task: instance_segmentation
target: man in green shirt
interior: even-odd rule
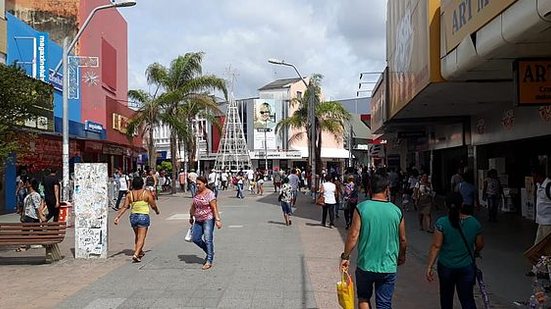
[[[405,230],[405,225],[401,209],[389,201],[390,193],[390,184],[388,175],[376,173],[372,178],[371,184],[372,198],[357,205],[357,210],[353,216],[353,221],[346,240],[344,251],[341,255],[341,267],[347,270],[350,264],[349,259],[354,247],[358,246],[357,267],[355,274],[356,280],[357,295],[360,309],[369,309],[374,286],[376,297],[376,308],[391,308],[392,296],[396,278],[397,266],[405,262],[407,244]]]

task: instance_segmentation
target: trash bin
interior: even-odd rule
[[[59,222],[66,222],[67,226],[67,227],[71,227],[73,225],[72,222],[72,213],[73,207],[71,203],[69,202],[61,202],[59,208]]]

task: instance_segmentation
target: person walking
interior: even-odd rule
[[[281,188],[280,193],[278,200],[279,200],[282,208],[284,219],[287,226],[291,225],[290,214],[291,216],[292,189],[289,183],[289,180],[286,176],[283,180],[283,184]]]
[[[296,169],[292,169],[290,175],[288,176],[290,185],[292,190],[292,196],[291,207],[295,207],[299,188],[300,179],[297,174],[297,170]]]
[[[53,169],[51,169],[49,175],[44,178],[44,199],[47,206],[48,212],[46,219],[48,221],[53,218],[53,221],[56,222],[59,220],[59,209],[61,197],[60,198],[61,190],[59,180],[56,175],[56,171]]]
[[[44,211],[46,206],[42,198],[38,192],[38,188],[39,184],[37,180],[33,178],[32,179],[26,178],[24,184],[28,193],[24,198],[21,213],[20,221],[23,223],[34,223],[45,222],[46,218],[44,215]],[[26,251],[30,246],[28,245],[24,245],[15,249],[16,252]]]
[[[116,179],[118,182],[118,187],[119,187],[117,200],[115,206],[112,208],[117,211],[118,211],[121,200],[125,197],[128,191],[129,183],[129,178],[126,174],[122,172],[120,168],[117,168],[115,173]]]
[[[474,211],[476,203],[476,189],[474,185],[474,175],[472,171],[468,170],[463,175],[460,182],[457,187],[457,192],[461,195],[463,202],[463,209],[472,212],[468,214],[472,215]]]
[[[46,206],[42,198],[38,192],[38,188],[39,184],[37,180],[33,178],[27,178],[24,184],[28,193],[24,198],[23,203],[23,208],[21,218],[21,223],[35,223],[47,221],[44,215],[44,210]]]
[[[236,184],[237,194],[236,198],[240,198],[243,199],[244,197],[244,192],[243,194],[245,180],[244,177],[243,173],[241,171],[237,173],[236,179],[237,183]]]
[[[326,225],[327,215],[329,211],[329,228],[334,228],[334,215],[335,217],[334,211],[337,204],[337,200],[338,194],[336,185],[331,181],[332,177],[329,175],[325,175],[325,181],[322,185],[319,193],[324,195],[324,205],[322,205],[322,216],[321,225],[325,227]]]
[[[223,190],[227,190],[228,186],[228,181],[229,175],[227,171],[223,171],[220,176],[221,180],[221,189]]]
[[[545,175],[544,171],[538,169],[534,176],[534,181],[536,184],[536,222],[538,225],[538,227],[534,244],[538,243],[551,233],[551,178]]]
[[[191,194],[192,199],[196,194],[197,188],[196,184],[196,180],[198,176],[194,169],[191,169],[189,173],[188,174],[188,184]]]
[[[127,195],[123,206],[119,211],[114,219],[114,224],[118,226],[121,216],[130,208],[130,223],[135,235],[134,248],[134,253],[131,260],[135,263],[139,263],[144,255],[143,249],[149,226],[150,226],[150,208],[154,210],[158,216],[160,213],[155,198],[152,194],[152,192],[144,188],[144,180],[140,177],[132,179],[132,189]]]
[[[157,199],[156,189],[157,185],[157,179],[155,176],[155,171],[151,169],[145,179],[145,188],[150,191],[151,195],[156,199]]]
[[[207,186],[207,180],[204,176],[199,176],[196,181],[197,187],[197,192],[193,199],[190,209],[190,224],[192,224],[192,241],[206,253],[205,261],[202,267],[203,270],[207,270],[211,268],[213,264],[214,254],[214,224],[218,229],[222,228],[221,218],[218,210],[217,201],[214,193]]]
[[[348,271],[350,264],[350,256],[356,245],[358,250],[356,263],[357,267],[355,272],[357,296],[360,309],[369,309],[374,287],[375,287],[376,301],[376,308],[381,309],[392,308],[392,297],[396,280],[397,266],[405,263],[407,244],[405,224],[401,209],[389,201],[390,197],[389,176],[374,173],[371,178],[371,199],[358,204],[348,233],[343,252],[341,254],[341,269]]]
[[[476,309],[473,291],[475,283],[475,267],[473,259],[484,248],[484,241],[481,231],[481,225],[477,219],[467,213],[463,207],[461,195],[457,193],[452,193],[445,199],[448,207],[448,215],[438,219],[435,225],[436,229],[429,253],[426,274],[426,279],[430,282],[434,281],[434,265],[438,257],[437,268],[440,292],[440,305],[442,309],[452,309],[455,290],[457,290],[459,300],[463,309]]]
[[[358,200],[359,195],[358,194],[358,189],[357,185],[355,181],[355,176],[351,174],[347,177],[347,182],[344,189],[344,199],[345,205],[344,214],[346,226],[345,229],[347,229],[351,226],[352,222],[352,218],[355,211]]]
[[[273,181],[274,185],[274,192],[276,192],[280,191],[282,184],[282,176],[281,171],[274,171]]]
[[[256,189],[256,194],[260,195],[262,196],[264,192],[264,186],[263,188],[264,182],[264,173],[262,170],[258,169],[255,175]]]
[[[489,212],[489,222],[497,222],[497,216],[499,203],[499,199],[503,196],[503,189],[501,185],[500,181],[497,176],[497,170],[493,169],[488,171],[487,177],[484,181],[483,192],[483,198],[487,201]]]
[[[218,195],[219,179],[219,175],[213,168],[208,176],[208,185],[209,189],[213,191],[216,198]]]
[[[180,187],[182,192],[186,192],[187,180],[187,176],[184,169],[181,169],[179,174],[178,175],[178,179]]]
[[[432,222],[431,211],[432,213],[433,195],[433,190],[427,174],[423,172],[420,182],[417,183],[415,188],[414,195],[415,202],[417,206],[420,229],[422,231],[426,231],[430,233],[434,232],[431,226]]]

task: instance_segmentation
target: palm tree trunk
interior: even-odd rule
[[[316,150],[316,157],[315,168],[316,172],[320,172],[321,171],[322,163],[321,153],[322,145],[322,133],[321,129],[318,124],[318,120],[316,117],[315,121],[316,129],[316,144],[315,142],[316,147],[315,152]]]
[[[153,136],[154,136],[153,128],[152,126],[149,130],[148,152],[149,156],[149,168],[151,169],[155,168],[155,154],[156,154]]]
[[[176,136],[173,130],[170,135],[170,143],[171,159],[172,169],[171,178],[172,176],[171,194],[175,194],[176,192],[176,174],[177,176],[176,169]]]

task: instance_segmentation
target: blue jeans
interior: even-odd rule
[[[235,197],[240,198],[244,198],[243,189],[243,185],[242,183],[238,183],[237,186],[237,196]]]
[[[189,187],[192,197],[195,197],[197,188],[196,185],[197,184],[192,182]]]
[[[449,268],[439,263],[437,268],[440,287],[440,304],[442,309],[449,309],[453,308],[454,291],[457,290],[459,300],[463,309],[476,309],[473,292],[475,281],[475,270],[473,265],[461,268]]]
[[[214,224],[215,220],[213,219],[203,221],[195,221],[192,228],[192,241],[198,246],[207,254],[206,258],[206,262],[212,263],[214,255],[214,243],[213,238]]]
[[[357,267],[355,273],[358,299],[360,302],[365,301],[370,302],[373,292],[373,286],[375,286],[376,302],[376,309],[392,309],[392,297],[395,285],[396,277],[396,273],[378,273],[365,271]],[[369,308],[373,308],[371,304]]]

